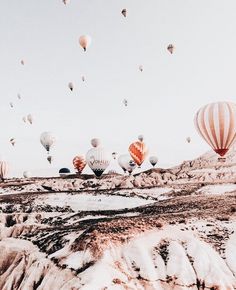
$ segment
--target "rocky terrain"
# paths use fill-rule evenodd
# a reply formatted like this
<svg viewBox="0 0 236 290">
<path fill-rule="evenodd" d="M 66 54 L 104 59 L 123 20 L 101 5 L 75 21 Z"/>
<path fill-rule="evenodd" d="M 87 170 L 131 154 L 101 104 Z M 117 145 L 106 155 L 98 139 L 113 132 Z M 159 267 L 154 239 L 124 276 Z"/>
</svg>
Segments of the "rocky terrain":
<svg viewBox="0 0 236 290">
<path fill-rule="evenodd" d="M 84 290 L 153 289 L 236 289 L 236 156 L 234 147 L 225 162 L 219 161 L 215 153 L 208 153 L 192 161 L 186 161 L 181 165 L 168 169 L 154 169 L 132 176 L 125 176 L 116 174 L 106 175 L 99 179 L 86 175 L 61 178 L 44 178 L 10 179 L 0 184 L 0 290 L 20 289 L 25 290 L 60 290 L 80 289 Z"/>
</svg>

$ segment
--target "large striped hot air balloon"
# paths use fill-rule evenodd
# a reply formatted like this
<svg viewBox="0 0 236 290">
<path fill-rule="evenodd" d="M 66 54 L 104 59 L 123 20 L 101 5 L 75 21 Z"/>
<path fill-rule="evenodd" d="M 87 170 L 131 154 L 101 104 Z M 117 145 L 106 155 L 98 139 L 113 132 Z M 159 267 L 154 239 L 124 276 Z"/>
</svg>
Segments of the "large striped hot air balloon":
<svg viewBox="0 0 236 290">
<path fill-rule="evenodd" d="M 146 145 L 143 141 L 143 137 L 141 134 L 138 138 L 139 140 L 133 143 L 129 146 L 129 152 L 132 158 L 139 167 L 140 167 L 143 162 L 147 156 L 148 152 L 148 149 Z"/>
<path fill-rule="evenodd" d="M 218 102 L 216 103 L 211 103 L 199 109 L 195 116 L 195 125 L 199 133 L 206 142 L 212 147 L 215 152 L 221 156 L 225 155 L 236 140 L 236 106 L 234 103 L 226 102 Z"/>
<path fill-rule="evenodd" d="M 99 178 L 109 165 L 110 164 L 111 154 L 108 152 L 103 148 L 99 146 L 99 142 L 94 142 L 94 140 L 98 141 L 100 139 L 92 139 L 91 142 L 94 148 L 91 149 L 87 152 L 86 157 L 86 161 L 89 166 L 95 174 Z"/>
<path fill-rule="evenodd" d="M 73 163 L 74 167 L 77 171 L 80 175 L 81 174 L 87 163 L 86 162 L 85 158 L 82 156 L 75 156 L 73 159 Z"/>
<path fill-rule="evenodd" d="M 9 164 L 5 161 L 1 160 L 0 163 L 0 177 L 3 181 L 5 179 L 9 171 Z"/>
</svg>

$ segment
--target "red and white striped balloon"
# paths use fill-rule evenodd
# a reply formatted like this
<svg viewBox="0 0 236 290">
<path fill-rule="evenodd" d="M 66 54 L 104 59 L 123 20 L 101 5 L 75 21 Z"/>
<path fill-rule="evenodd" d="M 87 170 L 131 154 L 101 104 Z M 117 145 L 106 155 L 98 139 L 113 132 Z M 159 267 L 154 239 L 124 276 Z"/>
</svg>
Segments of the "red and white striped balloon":
<svg viewBox="0 0 236 290">
<path fill-rule="evenodd" d="M 76 169 L 79 174 L 81 174 L 87 163 L 84 157 L 82 156 L 75 156 L 73 160 L 73 164 L 75 169 Z"/>
<path fill-rule="evenodd" d="M 225 155 L 236 140 L 236 106 L 234 103 L 226 102 L 219 102 L 215 103 L 211 103 L 199 109 L 195 116 L 195 120 L 194 120 L 197 130 L 204 140 L 212 147 L 215 152 L 221 156 Z"/>
<path fill-rule="evenodd" d="M 148 149 L 146 145 L 143 141 L 143 136 L 141 135 L 137 138 L 140 140 L 133 143 L 129 146 L 129 152 L 132 158 L 138 166 L 142 166 L 141 165 L 147 156 L 148 154 Z"/>
</svg>

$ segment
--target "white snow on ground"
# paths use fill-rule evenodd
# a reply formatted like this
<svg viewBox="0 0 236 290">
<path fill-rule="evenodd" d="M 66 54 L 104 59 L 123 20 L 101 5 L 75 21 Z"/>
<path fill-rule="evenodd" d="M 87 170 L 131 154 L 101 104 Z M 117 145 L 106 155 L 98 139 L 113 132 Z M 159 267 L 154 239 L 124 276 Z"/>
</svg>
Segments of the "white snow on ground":
<svg viewBox="0 0 236 290">
<path fill-rule="evenodd" d="M 218 185 L 213 185 L 205 186 L 201 188 L 197 191 L 196 191 L 197 193 L 210 194 L 223 194 L 227 192 L 231 192 L 236 190 L 236 184 L 220 184 Z"/>
<path fill-rule="evenodd" d="M 130 208 L 152 203 L 154 201 L 142 199 L 137 197 L 131 197 L 133 198 L 128 197 L 118 196 L 113 195 L 111 196 L 100 194 L 102 195 L 95 195 L 83 193 L 84 194 L 75 194 L 73 195 L 65 193 L 56 193 L 58 194 L 43 195 L 43 199 L 37 199 L 38 206 L 42 200 L 42 204 L 48 204 L 52 206 L 61 206 L 59 207 L 67 206 L 71 207 L 75 211 L 79 211 L 102 210 L 110 210 L 126 208 Z"/>
</svg>

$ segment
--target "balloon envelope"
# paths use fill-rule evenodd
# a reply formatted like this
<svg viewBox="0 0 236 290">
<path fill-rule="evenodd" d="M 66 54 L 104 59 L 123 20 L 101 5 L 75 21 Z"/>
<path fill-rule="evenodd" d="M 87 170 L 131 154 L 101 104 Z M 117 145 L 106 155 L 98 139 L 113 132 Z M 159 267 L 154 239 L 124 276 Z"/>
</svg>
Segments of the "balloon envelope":
<svg viewBox="0 0 236 290">
<path fill-rule="evenodd" d="M 159 159 L 155 156 L 150 156 L 149 159 L 149 161 L 153 167 L 157 164 L 158 160 Z"/>
<path fill-rule="evenodd" d="M 90 45 L 91 43 L 91 37 L 88 35 L 82 35 L 81 37 L 80 35 L 79 41 L 80 45 L 84 50 L 85 52 Z"/>
<path fill-rule="evenodd" d="M 40 141 L 44 148 L 49 152 L 51 147 L 52 147 L 55 142 L 56 138 L 54 136 L 51 132 L 43 132 L 40 137 Z"/>
<path fill-rule="evenodd" d="M 73 159 L 73 163 L 74 167 L 77 171 L 80 175 L 81 174 L 87 163 L 86 162 L 85 158 L 82 156 L 75 156 Z"/>
<path fill-rule="evenodd" d="M 95 174 L 98 177 L 102 175 L 102 174 L 110 164 L 110 153 L 101 147 L 96 147 L 89 150 L 86 155 L 86 161 L 89 166 Z"/>
<path fill-rule="evenodd" d="M 146 145 L 142 140 L 143 140 L 143 136 L 141 135 L 138 137 L 139 141 L 133 142 L 129 147 L 129 152 L 132 158 L 138 166 L 142 166 L 141 165 L 145 159 L 148 153 L 148 149 Z"/>
<path fill-rule="evenodd" d="M 236 106 L 234 103 L 226 102 L 217 102 L 215 103 L 211 103 L 199 109 L 195 116 L 194 122 L 197 130 L 202 137 L 212 148 L 215 152 L 221 156 L 225 155 L 236 140 Z"/>
<path fill-rule="evenodd" d="M 133 173 L 131 172 L 136 168 L 136 164 L 133 160 L 129 154 L 124 154 L 120 155 L 118 159 L 118 163 L 125 173 L 127 170 L 129 173 Z"/>
</svg>

